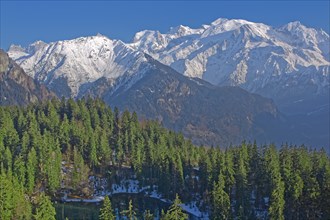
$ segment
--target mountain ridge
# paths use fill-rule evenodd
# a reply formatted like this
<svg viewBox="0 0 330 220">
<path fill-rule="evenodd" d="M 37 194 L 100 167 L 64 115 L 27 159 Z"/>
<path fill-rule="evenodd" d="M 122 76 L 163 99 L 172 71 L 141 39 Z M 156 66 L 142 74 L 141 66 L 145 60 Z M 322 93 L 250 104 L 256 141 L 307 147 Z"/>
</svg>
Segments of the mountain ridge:
<svg viewBox="0 0 330 220">
<path fill-rule="evenodd" d="M 126 109 L 137 112 L 140 117 L 157 120 L 166 127 L 183 133 L 185 137 L 192 139 L 193 143 L 198 145 L 203 144 L 223 147 L 232 144 L 238 144 L 244 140 L 252 141 L 256 139 L 266 142 L 268 138 L 275 141 L 274 136 L 270 135 L 269 128 L 259 121 L 266 118 L 272 125 L 277 127 L 282 126 L 287 123 L 285 117 L 279 112 L 274 104 L 271 100 L 256 94 L 252 94 L 238 87 L 219 87 L 197 78 L 188 78 L 177 72 L 171 68 L 155 60 L 151 56 L 145 55 L 154 68 L 149 69 L 144 79 L 139 81 L 125 91 L 118 90 L 114 93 L 105 94 L 102 98 L 110 105 L 119 107 L 122 110 Z M 279 137 L 276 137 L 276 142 L 280 144 Z"/>
<path fill-rule="evenodd" d="M 328 140 L 329 134 L 329 84 L 330 78 L 329 35 L 324 31 L 306 27 L 299 22 L 291 22 L 277 29 L 265 24 L 251 22 L 239 19 L 224 19 L 220 18 L 208 25 L 203 25 L 196 29 L 181 25 L 170 29 L 166 34 L 158 31 L 147 30 L 136 33 L 132 43 L 124 43 L 119 40 L 112 40 L 102 35 L 78 38 L 71 40 L 48 43 L 38 41 L 25 48 L 12 46 L 8 52 L 28 74 L 47 86 L 59 96 L 79 98 L 86 96 L 101 97 L 112 97 L 120 92 L 131 92 L 132 87 L 146 78 L 147 73 L 153 70 L 153 64 L 146 58 L 145 54 L 180 73 L 192 80 L 199 78 L 217 86 L 238 86 L 248 91 L 273 99 L 278 109 L 293 118 L 287 120 L 294 122 L 301 130 L 308 143 L 318 142 L 309 135 L 322 136 L 322 143 L 330 144 Z"/>
<path fill-rule="evenodd" d="M 8 52 L 11 57 L 31 76 L 46 84 L 50 84 L 57 80 L 64 81 L 69 85 L 65 96 L 78 96 L 80 86 L 93 82 L 103 77 L 114 80 L 128 71 L 134 71 L 131 62 L 142 63 L 146 60 L 138 61 L 139 57 L 144 57 L 142 53 L 146 53 L 164 64 L 189 77 L 196 77 L 201 78 L 215 85 L 226 85 L 239 86 L 249 91 L 274 99 L 281 109 L 292 102 L 300 100 L 309 93 L 317 96 L 321 94 L 328 96 L 330 59 L 329 44 L 329 34 L 322 30 L 307 27 L 297 21 L 289 23 L 277 28 L 261 23 L 256 23 L 240 19 L 230 19 L 220 18 L 207 25 L 203 25 L 199 28 L 192 28 L 182 25 L 172 28 L 166 33 L 150 30 L 141 31 L 136 33 L 131 43 L 124 43 L 119 40 L 112 40 L 102 34 L 98 35 L 48 43 L 37 41 L 26 48 L 11 46 Z M 300 92 L 302 87 L 306 87 L 305 93 L 298 97 L 290 94 Z M 289 93 L 284 93 L 289 88 Z M 75 59 L 81 61 L 76 63 Z"/>
<path fill-rule="evenodd" d="M 43 100 L 57 97 L 53 93 L 49 92 L 45 86 L 40 84 L 27 75 L 25 74 L 24 70 L 17 65 L 13 60 L 9 58 L 7 53 L 0 49 L 0 105 L 26 105 L 32 102 L 42 101 Z"/>
</svg>

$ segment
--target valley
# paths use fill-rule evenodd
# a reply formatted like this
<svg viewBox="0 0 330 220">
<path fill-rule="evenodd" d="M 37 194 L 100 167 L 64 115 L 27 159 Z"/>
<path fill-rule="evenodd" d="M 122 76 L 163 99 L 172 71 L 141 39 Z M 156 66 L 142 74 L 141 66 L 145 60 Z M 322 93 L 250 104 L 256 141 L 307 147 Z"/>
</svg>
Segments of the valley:
<svg viewBox="0 0 330 220">
<path fill-rule="evenodd" d="M 136 2 L 116 1 L 0 1 L 0 220 L 138 220 L 171 220 L 302 219 L 330 219 L 330 93 L 330 48 L 329 25 L 329 1 L 243 1 L 177 1 L 140 1 Z"/>
</svg>

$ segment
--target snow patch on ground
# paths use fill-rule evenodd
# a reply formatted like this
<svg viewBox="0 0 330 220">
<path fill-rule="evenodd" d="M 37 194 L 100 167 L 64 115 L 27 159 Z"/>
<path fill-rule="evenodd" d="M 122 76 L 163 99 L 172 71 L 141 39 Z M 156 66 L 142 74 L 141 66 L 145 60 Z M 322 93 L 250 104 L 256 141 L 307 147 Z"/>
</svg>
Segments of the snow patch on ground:
<svg viewBox="0 0 330 220">
<path fill-rule="evenodd" d="M 89 176 L 89 180 L 92 185 L 94 189 L 94 195 L 90 198 L 70 198 L 66 191 L 61 199 L 62 202 L 75 202 L 94 203 L 98 203 L 103 201 L 105 196 L 108 196 L 125 193 L 128 194 L 134 194 L 143 193 L 147 197 L 157 199 L 165 203 L 171 204 L 172 202 L 171 200 L 164 198 L 162 194 L 157 191 L 157 186 L 152 186 L 139 187 L 139 181 L 135 179 L 122 180 L 119 184 L 111 184 L 110 190 L 108 190 L 108 182 L 106 178 L 101 178 L 93 176 Z M 209 219 L 208 213 L 200 211 L 197 201 L 192 201 L 181 205 L 181 206 L 184 211 L 201 219 Z"/>
<path fill-rule="evenodd" d="M 209 217 L 208 213 L 204 212 L 201 212 L 197 205 L 197 201 L 191 201 L 193 202 L 182 204 L 180 205 L 182 209 L 186 212 L 191 214 L 201 219 L 209 219 Z"/>
</svg>

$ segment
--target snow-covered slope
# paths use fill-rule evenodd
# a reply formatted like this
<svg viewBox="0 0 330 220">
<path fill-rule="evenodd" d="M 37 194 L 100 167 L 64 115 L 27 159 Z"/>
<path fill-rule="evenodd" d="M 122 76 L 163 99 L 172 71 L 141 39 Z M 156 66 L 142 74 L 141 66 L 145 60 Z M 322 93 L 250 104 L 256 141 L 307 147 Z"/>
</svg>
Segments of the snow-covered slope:
<svg viewBox="0 0 330 220">
<path fill-rule="evenodd" d="M 59 96 L 79 98 L 86 95 L 100 97 L 108 103 L 118 101 L 117 105 L 136 105 L 136 111 L 142 110 L 149 118 L 152 110 L 156 117 L 169 122 L 169 118 L 164 116 L 168 110 L 184 124 L 204 122 L 209 110 L 201 108 L 201 102 L 207 100 L 203 106 L 212 109 L 221 102 L 215 101 L 211 105 L 207 105 L 210 98 L 229 98 L 210 91 L 203 97 L 195 95 L 195 99 L 185 102 L 188 110 L 196 105 L 196 115 L 191 115 L 191 111 L 181 115 L 172 110 L 180 110 L 183 101 L 176 101 L 171 97 L 167 100 L 163 100 L 164 96 L 160 91 L 151 90 L 143 95 L 138 85 L 146 87 L 155 86 L 163 82 L 161 73 L 157 78 L 152 74 L 160 72 L 159 65 L 152 64 L 150 56 L 168 66 L 165 72 L 170 72 L 174 69 L 185 76 L 201 78 L 215 85 L 230 85 L 239 86 L 247 90 L 273 99 L 280 110 L 292 118 L 293 129 L 304 135 L 296 137 L 306 143 L 329 146 L 329 68 L 330 64 L 329 35 L 324 31 L 306 27 L 298 22 L 292 22 L 281 27 L 275 28 L 264 24 L 240 20 L 218 19 L 210 24 L 195 29 L 182 25 L 171 29 L 166 33 L 149 30 L 138 32 L 135 36 L 132 43 L 126 44 L 119 40 L 113 40 L 100 35 L 50 43 L 38 41 L 25 48 L 12 45 L 8 53 L 28 74 L 46 85 Z M 193 138 L 197 138 L 203 128 L 223 128 L 232 124 L 225 121 L 232 117 L 223 116 L 223 123 L 214 124 L 214 118 L 204 125 L 195 129 L 190 126 L 186 127 Z M 226 111 L 233 112 L 234 107 L 237 111 L 242 112 L 249 107 L 239 102 Z M 192 79 L 194 81 L 202 88 L 204 81 Z M 244 120 L 250 121 L 250 117 L 245 117 L 237 127 L 242 127 Z M 182 91 L 173 92 L 173 97 L 181 96 Z M 169 92 L 174 85 L 170 83 L 176 80 L 168 80 Z M 151 97 L 161 102 L 148 102 Z M 269 119 L 264 120 L 265 125 L 269 126 Z M 175 122 L 172 128 L 176 129 L 179 123 Z M 274 129 L 271 133 L 278 134 L 279 130 Z M 144 107 L 150 106 L 149 113 Z M 196 121 L 193 117 L 204 118 Z M 134 99 L 128 94 L 135 94 Z M 241 94 L 237 93 L 237 97 L 241 98 Z"/>
<path fill-rule="evenodd" d="M 306 93 L 322 94 L 327 92 L 329 88 L 329 67 L 330 63 L 329 52 L 329 35 L 324 31 L 306 27 L 298 22 L 292 22 L 279 28 L 274 28 L 268 25 L 241 20 L 230 20 L 220 18 L 210 24 L 197 29 L 181 26 L 171 29 L 168 33 L 162 34 L 157 31 L 144 31 L 137 33 L 130 46 L 135 49 L 144 51 L 163 63 L 168 65 L 187 76 L 201 78 L 215 85 L 237 85 L 251 92 L 255 92 L 276 99 L 280 99 L 287 96 L 286 90 L 290 89 L 290 95 L 294 95 L 293 88 L 299 89 L 307 87 Z"/>
<path fill-rule="evenodd" d="M 143 53 L 136 51 L 129 47 L 119 40 L 111 40 L 104 36 L 98 34 L 97 36 L 87 37 L 83 37 L 71 40 L 60 41 L 47 44 L 41 41 L 37 41 L 25 49 L 18 46 L 11 46 L 8 52 L 9 56 L 13 58 L 26 72 L 29 75 L 51 88 L 59 95 L 68 97 L 70 96 L 75 97 L 82 93 L 82 88 L 86 88 L 90 84 L 101 78 L 105 78 L 113 84 L 118 80 L 126 76 L 136 75 L 140 74 L 141 64 L 145 64 L 146 60 Z"/>
<path fill-rule="evenodd" d="M 275 28 L 261 23 L 257 23 L 236 19 L 231 20 L 220 18 L 208 25 L 204 25 L 196 29 L 180 25 L 163 34 L 158 31 L 147 30 L 136 33 L 132 43 L 126 44 L 119 40 L 111 40 L 104 36 L 83 37 L 72 40 L 54 42 L 49 44 L 38 41 L 24 49 L 18 46 L 12 46 L 8 53 L 29 75 L 44 83 L 59 95 L 78 97 L 84 95 L 85 91 L 95 93 L 95 88 L 101 83 L 102 87 L 109 86 L 115 89 L 121 87 L 122 83 L 130 82 L 127 86 L 134 84 L 143 74 L 146 64 L 143 51 L 162 63 L 170 66 L 186 76 L 201 78 L 215 85 L 230 85 L 239 86 L 248 90 L 274 99 L 278 105 L 285 105 L 303 99 L 313 100 L 315 95 L 327 97 L 329 93 L 329 67 L 330 63 L 329 42 L 329 35 L 324 31 L 306 27 L 298 22 L 292 22 L 281 27 Z M 140 76 L 132 80 L 132 76 Z"/>
</svg>

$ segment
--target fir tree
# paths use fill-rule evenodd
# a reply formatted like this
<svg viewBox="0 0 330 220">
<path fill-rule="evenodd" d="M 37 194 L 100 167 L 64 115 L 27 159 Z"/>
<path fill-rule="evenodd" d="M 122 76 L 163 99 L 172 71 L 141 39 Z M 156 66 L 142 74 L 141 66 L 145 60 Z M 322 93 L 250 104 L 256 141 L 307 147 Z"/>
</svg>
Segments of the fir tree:
<svg viewBox="0 0 330 220">
<path fill-rule="evenodd" d="M 151 210 L 146 210 L 144 213 L 144 220 L 154 220 L 154 215 L 149 211 Z"/>
<path fill-rule="evenodd" d="M 124 210 L 120 213 L 125 216 L 130 220 L 134 220 L 137 219 L 136 215 L 136 211 L 135 213 L 134 208 L 132 204 L 132 200 L 130 200 L 129 203 L 128 209 L 126 210 Z"/>
<path fill-rule="evenodd" d="M 28 192 L 31 193 L 32 193 L 35 185 L 35 181 L 37 164 L 37 157 L 36 152 L 34 148 L 31 148 L 30 153 L 29 151 L 26 165 L 26 175 L 27 179 L 26 186 Z"/>
<path fill-rule="evenodd" d="M 179 206 L 182 204 L 180 199 L 179 198 L 178 194 L 176 194 L 176 197 L 173 204 L 170 206 L 168 211 L 167 211 L 165 215 L 164 213 L 161 219 L 164 220 L 184 220 L 188 219 L 188 215 L 183 212 L 181 207 Z"/>
<path fill-rule="evenodd" d="M 214 183 L 214 188 L 212 192 L 212 213 L 213 219 L 218 220 L 224 220 L 229 218 L 230 214 L 230 200 L 228 195 L 225 191 L 225 184 L 224 177 L 222 173 L 220 173 L 217 183 Z"/>
<path fill-rule="evenodd" d="M 99 219 L 102 220 L 114 220 L 115 218 L 115 216 L 114 216 L 111 204 L 111 202 L 108 196 L 105 196 L 103 205 L 101 209 L 100 208 L 100 212 Z"/>
<path fill-rule="evenodd" d="M 274 146 L 270 146 L 267 150 L 266 153 L 267 169 L 269 176 L 270 180 L 270 187 L 271 191 L 270 198 L 269 215 L 270 219 L 272 219 L 283 220 L 284 218 L 284 214 L 283 214 L 285 201 L 284 198 L 284 185 L 280 172 L 279 159 L 278 154 Z"/>
<path fill-rule="evenodd" d="M 48 196 L 47 196 L 43 193 L 42 193 L 39 198 L 38 207 L 36 208 L 36 212 L 34 216 L 34 219 L 37 220 L 55 220 L 56 211 L 51 202 L 51 201 Z"/>
</svg>

